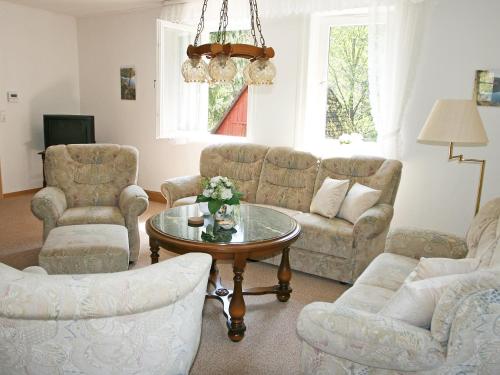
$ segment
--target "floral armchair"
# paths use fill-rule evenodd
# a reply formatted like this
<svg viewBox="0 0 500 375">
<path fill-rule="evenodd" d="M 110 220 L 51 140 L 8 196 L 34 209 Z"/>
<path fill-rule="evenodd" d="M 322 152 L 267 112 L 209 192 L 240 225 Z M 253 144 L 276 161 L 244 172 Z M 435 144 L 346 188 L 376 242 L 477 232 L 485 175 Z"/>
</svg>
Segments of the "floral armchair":
<svg viewBox="0 0 500 375">
<path fill-rule="evenodd" d="M 31 207 L 33 214 L 44 222 L 44 241 L 51 229 L 58 226 L 82 224 L 115 224 L 125 226 L 128 230 L 130 254 L 130 261 L 135 262 L 139 256 L 140 242 L 138 227 L 138 217 L 148 208 L 148 197 L 142 188 L 136 185 L 138 170 L 138 151 L 134 147 L 109 144 L 77 144 L 73 145 L 60 145 L 49 147 L 46 152 L 44 168 L 47 183 L 47 187 L 39 191 L 32 199 Z"/>
<path fill-rule="evenodd" d="M 0 263 L 0 373 L 4 375 L 84 374 L 91 375 L 114 374 L 150 374 L 173 375 L 188 374 L 198 349 L 201 334 L 202 312 L 211 261 L 209 254 L 191 253 L 140 269 L 116 273 L 77 275 L 48 275 L 39 267 L 31 267 L 23 272 Z"/>
<path fill-rule="evenodd" d="M 315 302 L 305 307 L 298 318 L 297 331 L 302 343 L 301 370 L 305 374 L 366 375 L 397 375 L 408 374 L 431 375 L 470 374 L 500 374 L 500 197 L 485 204 L 473 221 L 465 239 L 435 231 L 405 228 L 392 231 L 388 236 L 385 253 L 378 256 L 367 268 L 352 287 L 343 294 L 335 303 Z M 452 284 L 444 291 L 435 308 L 430 329 L 424 329 L 378 313 L 397 290 L 422 257 L 475 258 L 480 260 L 480 268 Z"/>
</svg>

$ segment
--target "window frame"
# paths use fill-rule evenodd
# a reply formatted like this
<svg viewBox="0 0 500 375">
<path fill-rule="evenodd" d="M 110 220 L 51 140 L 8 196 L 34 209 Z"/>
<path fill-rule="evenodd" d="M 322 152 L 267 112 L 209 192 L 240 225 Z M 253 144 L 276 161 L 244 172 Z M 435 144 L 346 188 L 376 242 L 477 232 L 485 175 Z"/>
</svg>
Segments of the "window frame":
<svg viewBox="0 0 500 375">
<path fill-rule="evenodd" d="M 166 66 L 163 58 L 165 51 L 165 42 L 164 37 L 165 27 L 174 30 L 185 31 L 193 34 L 193 39 L 195 32 L 193 26 L 179 23 L 175 23 L 161 19 L 157 19 L 156 69 L 155 91 L 156 97 L 156 130 L 155 135 L 157 140 L 170 140 L 178 143 L 199 142 L 215 142 L 219 143 L 238 142 L 248 142 L 251 124 L 253 104 L 252 93 L 253 91 L 250 86 L 248 91 L 247 114 L 247 132 L 246 136 L 235 136 L 209 133 L 208 128 L 208 106 L 206 109 L 207 125 L 205 131 L 195 131 L 175 130 L 169 134 L 165 121 L 166 117 L 164 106 L 164 93 L 163 86 L 165 78 L 165 72 Z M 202 42 L 207 41 L 210 33 L 217 31 L 216 25 L 208 24 L 202 34 Z M 208 84 L 199 84 L 200 90 L 206 91 L 204 94 L 208 105 Z M 235 25 L 227 31 L 234 30 L 241 30 L 240 25 Z M 185 60 L 182 58 L 179 65 Z M 184 82 L 180 76 L 181 83 Z M 204 109 L 200 108 L 200 111 Z"/>
<path fill-rule="evenodd" d="M 337 156 L 351 156 L 355 154 L 363 154 L 380 155 L 380 150 L 376 141 L 365 141 L 349 144 L 341 144 L 339 139 L 327 138 L 325 133 L 326 127 L 327 93 L 330 27 L 337 27 L 369 24 L 369 16 L 368 9 L 360 8 L 351 12 L 323 13 L 311 14 L 309 22 L 309 54 L 306 70 L 307 81 L 305 90 L 307 94 L 304 100 L 305 111 L 303 118 L 307 133 L 303 136 L 309 139 L 301 146 L 306 150 L 314 145 L 314 151 L 324 157 Z"/>
</svg>

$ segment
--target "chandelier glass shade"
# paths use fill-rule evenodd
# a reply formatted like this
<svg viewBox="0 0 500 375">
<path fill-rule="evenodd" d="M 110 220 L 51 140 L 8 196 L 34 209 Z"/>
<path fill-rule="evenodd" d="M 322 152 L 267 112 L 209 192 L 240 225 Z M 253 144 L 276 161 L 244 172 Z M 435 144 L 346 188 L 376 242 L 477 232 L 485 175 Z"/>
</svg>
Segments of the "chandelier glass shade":
<svg viewBox="0 0 500 375">
<path fill-rule="evenodd" d="M 204 0 L 202 11 L 194 43 L 187 48 L 188 59 L 183 63 L 181 71 L 186 82 L 230 83 L 236 75 L 237 68 L 233 58 L 242 58 L 250 60 L 243 70 L 244 81 L 248 85 L 271 85 L 276 74 L 276 68 L 270 60 L 275 54 L 272 47 L 267 47 L 264 39 L 258 14 L 257 0 L 249 0 L 251 20 L 251 33 L 255 44 L 237 44 L 225 43 L 228 20 L 227 12 L 228 8 L 228 0 L 223 0 L 220 14 L 219 27 L 215 43 L 198 45 L 204 26 L 204 18 L 208 0 Z M 204 61 L 203 56 L 209 60 L 209 65 Z"/>
</svg>

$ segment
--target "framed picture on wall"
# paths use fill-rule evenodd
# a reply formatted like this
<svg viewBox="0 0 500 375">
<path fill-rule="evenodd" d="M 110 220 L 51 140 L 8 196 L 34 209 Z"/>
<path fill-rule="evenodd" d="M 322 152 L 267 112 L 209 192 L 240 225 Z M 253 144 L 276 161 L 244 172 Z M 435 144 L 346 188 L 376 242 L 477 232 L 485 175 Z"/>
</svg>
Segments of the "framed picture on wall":
<svg viewBox="0 0 500 375">
<path fill-rule="evenodd" d="M 121 94 L 121 100 L 136 100 L 136 71 L 134 66 L 121 66 L 120 69 Z"/>
<path fill-rule="evenodd" d="M 483 106 L 500 106 L 500 69 L 493 69 L 491 70 L 477 70 L 476 72 L 474 90 L 474 96 L 478 105 Z"/>
</svg>

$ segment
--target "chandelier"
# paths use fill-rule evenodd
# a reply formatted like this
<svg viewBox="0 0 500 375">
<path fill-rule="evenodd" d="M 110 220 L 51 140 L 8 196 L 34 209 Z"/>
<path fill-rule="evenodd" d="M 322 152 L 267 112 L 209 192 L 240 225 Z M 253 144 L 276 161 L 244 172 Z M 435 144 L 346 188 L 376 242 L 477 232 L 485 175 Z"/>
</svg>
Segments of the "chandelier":
<svg viewBox="0 0 500 375">
<path fill-rule="evenodd" d="M 230 83 L 238 72 L 233 57 L 248 59 L 249 63 L 245 67 L 243 71 L 244 80 L 247 85 L 261 85 L 272 84 L 276 73 L 276 68 L 270 60 L 275 54 L 273 48 L 266 46 L 258 13 L 257 0 L 249 0 L 250 9 L 251 33 L 255 44 L 236 44 L 226 43 L 226 32 L 228 21 L 228 0 L 223 0 L 220 12 L 219 26 L 216 36 L 216 43 L 198 45 L 204 28 L 205 16 L 208 0 L 204 1 L 196 35 L 193 44 L 188 46 L 187 51 L 188 58 L 182 65 L 181 71 L 186 83 L 187 82 Z M 204 60 L 203 56 L 210 60 L 208 65 Z M 257 31 L 259 36 L 257 39 Z"/>
</svg>

